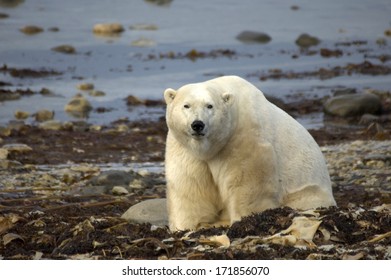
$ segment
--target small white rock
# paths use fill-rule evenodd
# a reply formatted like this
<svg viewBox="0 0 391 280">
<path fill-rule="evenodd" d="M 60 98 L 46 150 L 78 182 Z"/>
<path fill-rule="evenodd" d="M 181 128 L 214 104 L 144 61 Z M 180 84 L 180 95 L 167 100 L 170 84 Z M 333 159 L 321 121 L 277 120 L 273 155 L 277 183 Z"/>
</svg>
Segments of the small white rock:
<svg viewBox="0 0 391 280">
<path fill-rule="evenodd" d="M 129 194 L 128 190 L 125 188 L 121 186 L 116 186 L 112 188 L 112 194 L 115 195 L 124 195 Z"/>
</svg>

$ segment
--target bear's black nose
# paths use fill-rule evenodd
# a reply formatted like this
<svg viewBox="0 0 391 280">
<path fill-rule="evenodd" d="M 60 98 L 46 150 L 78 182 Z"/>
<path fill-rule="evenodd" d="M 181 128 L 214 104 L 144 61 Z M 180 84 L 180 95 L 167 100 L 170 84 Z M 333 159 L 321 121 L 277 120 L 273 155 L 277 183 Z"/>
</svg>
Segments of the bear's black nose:
<svg viewBox="0 0 391 280">
<path fill-rule="evenodd" d="M 191 128 L 196 132 L 199 133 L 204 129 L 205 125 L 202 121 L 197 120 L 195 121 L 191 124 Z"/>
</svg>

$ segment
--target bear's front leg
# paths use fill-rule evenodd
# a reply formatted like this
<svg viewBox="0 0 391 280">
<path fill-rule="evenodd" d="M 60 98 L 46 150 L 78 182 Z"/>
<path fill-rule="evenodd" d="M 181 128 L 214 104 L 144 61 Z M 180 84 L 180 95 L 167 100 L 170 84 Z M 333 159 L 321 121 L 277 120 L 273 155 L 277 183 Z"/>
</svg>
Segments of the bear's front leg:
<svg viewBox="0 0 391 280">
<path fill-rule="evenodd" d="M 167 195 L 167 202 L 169 221 L 169 227 L 171 231 L 186 230 L 194 230 L 206 224 L 214 223 L 218 218 L 218 210 L 209 197 L 202 195 L 201 193 L 193 190 L 197 188 L 195 184 L 177 186 L 168 184 Z"/>
<path fill-rule="evenodd" d="M 166 157 L 167 200 L 169 222 L 169 226 L 172 231 L 191 229 L 196 229 L 203 224 L 209 224 L 217 221 L 222 205 L 217 189 L 209 169 L 205 162 L 196 159 L 184 153 L 177 152 Z"/>
</svg>

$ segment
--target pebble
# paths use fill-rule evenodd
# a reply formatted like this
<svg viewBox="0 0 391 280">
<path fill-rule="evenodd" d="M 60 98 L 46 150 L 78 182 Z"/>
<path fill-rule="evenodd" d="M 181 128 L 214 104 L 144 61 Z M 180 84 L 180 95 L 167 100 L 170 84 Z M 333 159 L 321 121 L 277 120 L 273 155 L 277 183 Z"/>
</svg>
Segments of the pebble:
<svg viewBox="0 0 391 280">
<path fill-rule="evenodd" d="M 357 94 L 349 94 L 336 96 L 329 99 L 325 102 L 324 107 L 324 111 L 328 114 L 337 116 L 341 117 L 345 117 L 360 116 L 366 114 L 380 114 L 382 107 L 380 98 L 376 95 L 369 93 L 359 93 Z"/>
<path fill-rule="evenodd" d="M 146 200 L 134 205 L 127 210 L 121 217 L 129 222 L 138 223 L 149 223 L 156 226 L 164 226 L 168 225 L 168 216 L 166 203 L 166 199 L 149 199 L 151 200 Z"/>
<path fill-rule="evenodd" d="M 50 89 L 43 87 L 40 91 L 39 93 L 44 96 L 55 96 L 55 95 Z"/>
<path fill-rule="evenodd" d="M 256 43 L 265 44 L 271 41 L 272 38 L 267 34 L 262 32 L 248 31 L 242 31 L 238 36 L 237 34 L 236 39 L 244 43 Z"/>
<path fill-rule="evenodd" d="M 20 29 L 21 32 L 27 35 L 33 35 L 43 32 L 43 28 L 42 28 L 38 26 L 33 25 L 29 25 L 27 26 L 26 26 Z"/>
<path fill-rule="evenodd" d="M 83 84 L 80 84 L 76 87 L 80 90 L 87 91 L 93 90 L 94 89 L 94 85 L 91 83 L 81 83 Z"/>
<path fill-rule="evenodd" d="M 129 192 L 125 187 L 121 186 L 116 186 L 112 188 L 112 194 L 115 195 L 125 195 L 129 194 Z"/>
<path fill-rule="evenodd" d="M 79 94 L 75 96 L 74 96 L 64 108 L 65 111 L 77 117 L 81 116 L 82 117 L 86 115 L 91 109 L 92 111 L 92 107 L 90 103 L 86 98 Z"/>
<path fill-rule="evenodd" d="M 40 110 L 34 114 L 35 120 L 38 122 L 43 122 L 48 121 L 53 119 L 55 114 L 54 111 L 49 111 L 51 110 L 42 109 L 44 110 Z"/>
<path fill-rule="evenodd" d="M 73 46 L 69 45 L 61 45 L 54 47 L 50 50 L 57 52 L 67 54 L 74 54 L 76 53 L 76 49 Z"/>
<path fill-rule="evenodd" d="M 126 98 L 126 102 L 128 106 L 134 106 L 141 105 L 145 104 L 145 101 L 140 99 L 140 98 L 137 97 L 132 95 L 130 95 Z"/>
<path fill-rule="evenodd" d="M 0 136 L 6 137 L 11 135 L 11 129 L 8 127 L 6 127 L 0 126 Z"/>
<path fill-rule="evenodd" d="M 302 34 L 296 39 L 295 43 L 300 47 L 303 48 L 307 48 L 309 47 L 318 45 L 320 42 L 321 41 L 317 38 L 308 34 Z"/>
<path fill-rule="evenodd" d="M 94 33 L 102 35 L 111 35 L 118 34 L 124 31 L 124 29 L 122 25 L 118 23 L 100 23 L 95 25 L 94 24 L 93 31 Z"/>
<path fill-rule="evenodd" d="M 30 113 L 28 112 L 18 110 L 16 111 L 15 111 L 14 115 L 16 119 L 21 120 L 27 119 L 30 115 Z"/>
<path fill-rule="evenodd" d="M 128 126 L 125 124 L 120 124 L 116 126 L 116 131 L 119 132 L 128 132 L 130 130 L 129 126 Z"/>
</svg>

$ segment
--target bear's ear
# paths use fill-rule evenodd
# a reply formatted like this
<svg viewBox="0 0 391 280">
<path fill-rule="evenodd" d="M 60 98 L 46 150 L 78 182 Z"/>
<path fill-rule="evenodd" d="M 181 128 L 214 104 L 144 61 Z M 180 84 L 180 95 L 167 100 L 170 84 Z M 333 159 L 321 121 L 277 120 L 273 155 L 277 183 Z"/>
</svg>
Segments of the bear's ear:
<svg viewBox="0 0 391 280">
<path fill-rule="evenodd" d="M 224 92 L 222 96 L 224 103 L 229 105 L 233 103 L 233 100 L 234 98 L 232 94 L 228 92 Z"/>
<path fill-rule="evenodd" d="M 164 92 L 164 97 L 166 104 L 170 104 L 174 99 L 176 95 L 177 92 L 173 89 L 171 88 L 167 88 Z"/>
</svg>

